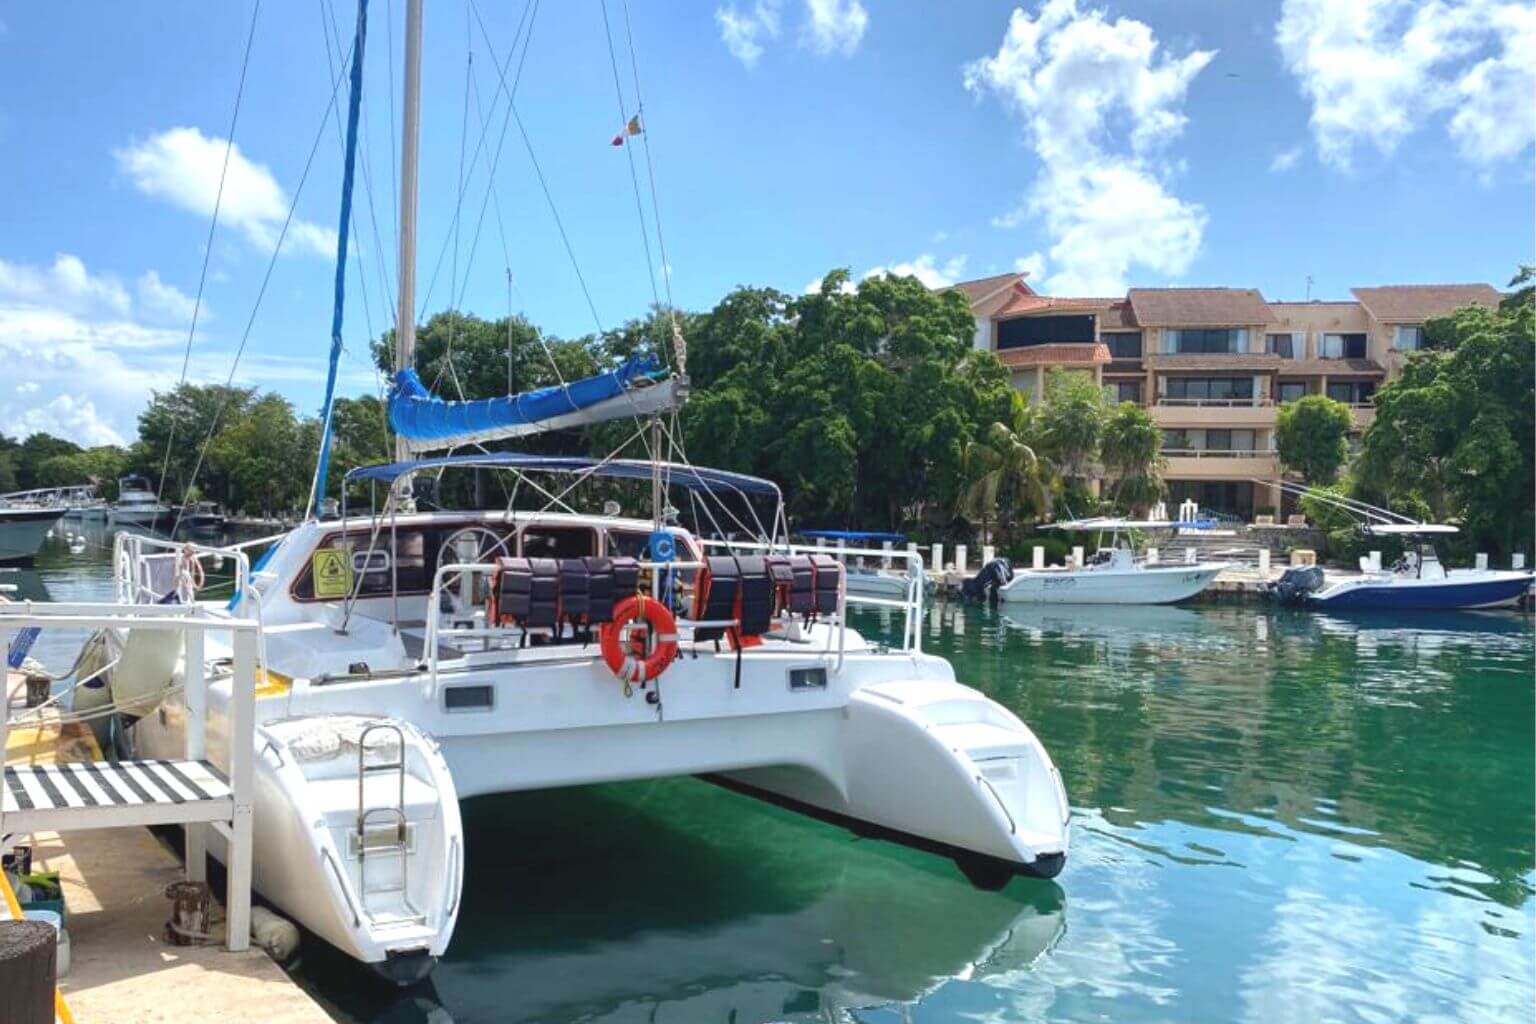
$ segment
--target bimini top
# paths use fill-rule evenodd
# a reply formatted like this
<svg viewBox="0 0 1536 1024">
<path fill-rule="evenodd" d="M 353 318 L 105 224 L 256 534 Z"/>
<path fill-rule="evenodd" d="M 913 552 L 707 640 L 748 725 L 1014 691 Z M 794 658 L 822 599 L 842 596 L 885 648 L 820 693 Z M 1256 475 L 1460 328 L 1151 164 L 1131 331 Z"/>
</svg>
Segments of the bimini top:
<svg viewBox="0 0 1536 1024">
<path fill-rule="evenodd" d="M 800 535 L 805 537 L 882 542 L 886 541 L 901 542 L 906 540 L 905 534 L 886 532 L 872 532 L 837 530 L 800 530 Z"/>
<path fill-rule="evenodd" d="M 1446 524 L 1420 523 L 1371 523 L 1363 525 L 1362 530 L 1368 534 L 1377 535 L 1454 534 L 1460 532 L 1457 526 Z"/>
<path fill-rule="evenodd" d="M 497 468 L 520 472 L 542 472 L 650 481 L 657 463 L 641 460 L 612 460 L 605 462 L 588 457 L 531 455 L 522 453 L 482 453 L 470 455 L 448 456 L 354 468 L 345 475 L 347 480 L 368 480 L 390 482 L 408 473 L 446 468 Z M 742 474 L 663 461 L 660 465 L 670 484 L 719 496 L 733 493 L 780 498 L 779 487 L 771 481 Z"/>
<path fill-rule="evenodd" d="M 414 453 L 592 424 L 616 418 L 643 415 L 674 407 L 677 379 L 659 379 L 660 368 L 652 355 L 630 357 L 618 368 L 575 381 L 499 398 L 465 401 L 447 401 L 432 394 L 412 368 L 398 372 L 387 404 L 390 425 Z"/>
<path fill-rule="evenodd" d="M 1082 519 L 1061 521 L 1042 525 L 1041 529 L 1053 529 L 1078 531 L 1148 529 L 1178 530 L 1183 529 L 1209 529 L 1219 525 L 1215 519 L 1202 519 L 1181 521 L 1159 520 L 1133 520 L 1111 517 L 1090 517 Z"/>
</svg>

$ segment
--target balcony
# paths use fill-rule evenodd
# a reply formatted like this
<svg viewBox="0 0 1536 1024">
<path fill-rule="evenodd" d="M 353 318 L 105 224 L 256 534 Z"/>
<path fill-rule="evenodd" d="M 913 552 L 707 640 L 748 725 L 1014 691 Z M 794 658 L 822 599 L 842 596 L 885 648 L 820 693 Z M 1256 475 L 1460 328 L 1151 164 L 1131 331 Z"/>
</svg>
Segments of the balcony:
<svg viewBox="0 0 1536 1024">
<path fill-rule="evenodd" d="M 1276 408 L 1267 397 L 1229 399 L 1175 399 L 1159 396 L 1150 411 L 1154 421 L 1161 427 L 1235 427 L 1272 428 L 1276 421 Z"/>
<path fill-rule="evenodd" d="M 1197 352 L 1180 353 L 1149 352 L 1143 357 L 1146 367 L 1151 370 L 1162 371 L 1264 372 L 1279 369 L 1283 363 L 1280 357 L 1272 353 L 1256 352 L 1201 353 Z"/>
<path fill-rule="evenodd" d="M 1164 475 L 1170 479 L 1225 479 L 1274 478 L 1280 475 L 1280 466 L 1277 454 L 1269 450 L 1192 449 L 1165 449 L 1162 453 L 1168 463 Z"/>
</svg>

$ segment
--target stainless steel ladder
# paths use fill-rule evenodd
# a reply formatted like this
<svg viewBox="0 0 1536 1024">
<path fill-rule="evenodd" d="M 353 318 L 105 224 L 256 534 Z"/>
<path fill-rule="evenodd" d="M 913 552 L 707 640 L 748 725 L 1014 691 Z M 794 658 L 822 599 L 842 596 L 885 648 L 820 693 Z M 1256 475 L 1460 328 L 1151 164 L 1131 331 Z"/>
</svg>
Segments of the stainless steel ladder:
<svg viewBox="0 0 1536 1024">
<path fill-rule="evenodd" d="M 359 868 L 358 887 L 363 912 L 372 920 L 376 920 L 368 901 L 369 895 L 398 893 L 401 904 L 406 911 L 405 920 L 424 921 L 426 916 L 411 903 L 408 886 L 409 826 L 405 808 L 406 760 L 406 741 L 400 726 L 390 722 L 373 722 L 363 728 L 358 739 L 358 810 L 356 820 L 356 843 Z M 396 802 L 394 806 L 367 807 L 366 782 L 371 773 L 397 772 Z M 367 865 L 369 856 L 397 856 L 399 861 L 399 883 L 368 888 Z M 393 732 L 397 743 L 396 760 L 368 763 L 368 736 L 375 731 Z M 373 827 L 370 831 L 370 823 L 381 818 L 393 826 Z M 380 842 L 379 837 L 393 831 L 393 840 Z"/>
</svg>

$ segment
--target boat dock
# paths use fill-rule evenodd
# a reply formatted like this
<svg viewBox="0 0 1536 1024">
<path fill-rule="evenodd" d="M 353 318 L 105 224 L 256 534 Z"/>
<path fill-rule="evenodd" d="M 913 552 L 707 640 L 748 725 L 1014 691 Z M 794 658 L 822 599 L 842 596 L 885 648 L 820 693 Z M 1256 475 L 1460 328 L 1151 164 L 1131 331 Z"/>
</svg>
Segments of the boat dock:
<svg viewBox="0 0 1536 1024">
<path fill-rule="evenodd" d="M 187 878 L 204 878 L 202 829 L 239 829 L 234 820 L 250 813 L 227 781 L 201 761 L 105 763 L 87 726 L 63 720 L 55 709 L 44 708 L 7 728 L 0 726 L 6 771 L 0 790 L 5 831 L 30 835 L 31 874 L 57 872 L 63 899 L 63 926 L 69 940 L 69 971 L 57 981 L 69 1013 L 78 1021 L 161 1022 L 194 1009 L 198 1019 L 233 1024 L 326 1022 L 331 1018 L 267 954 L 249 943 L 249 890 L 232 879 L 230 915 L 244 934 L 229 936 L 223 908 L 210 899 L 207 939 L 197 945 L 174 945 L 165 938 L 172 908 L 166 887 Z M 198 863 L 189 868 L 143 825 L 185 823 Z M 7 718 L 28 715 L 24 674 L 6 671 L 0 709 Z M 85 606 L 64 609 L 85 620 Z M 199 628 L 189 621 L 183 626 L 194 637 Z"/>
</svg>

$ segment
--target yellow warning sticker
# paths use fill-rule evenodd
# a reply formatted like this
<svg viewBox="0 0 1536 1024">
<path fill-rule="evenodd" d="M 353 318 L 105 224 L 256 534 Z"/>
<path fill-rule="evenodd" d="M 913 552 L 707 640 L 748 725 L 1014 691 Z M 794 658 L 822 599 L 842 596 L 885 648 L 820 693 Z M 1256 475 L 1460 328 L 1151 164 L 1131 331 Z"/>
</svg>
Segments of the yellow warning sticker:
<svg viewBox="0 0 1536 1024">
<path fill-rule="evenodd" d="M 338 549 L 317 549 L 312 556 L 312 566 L 315 596 L 319 598 L 343 598 L 348 596 L 353 588 L 353 571 L 349 551 Z"/>
</svg>

